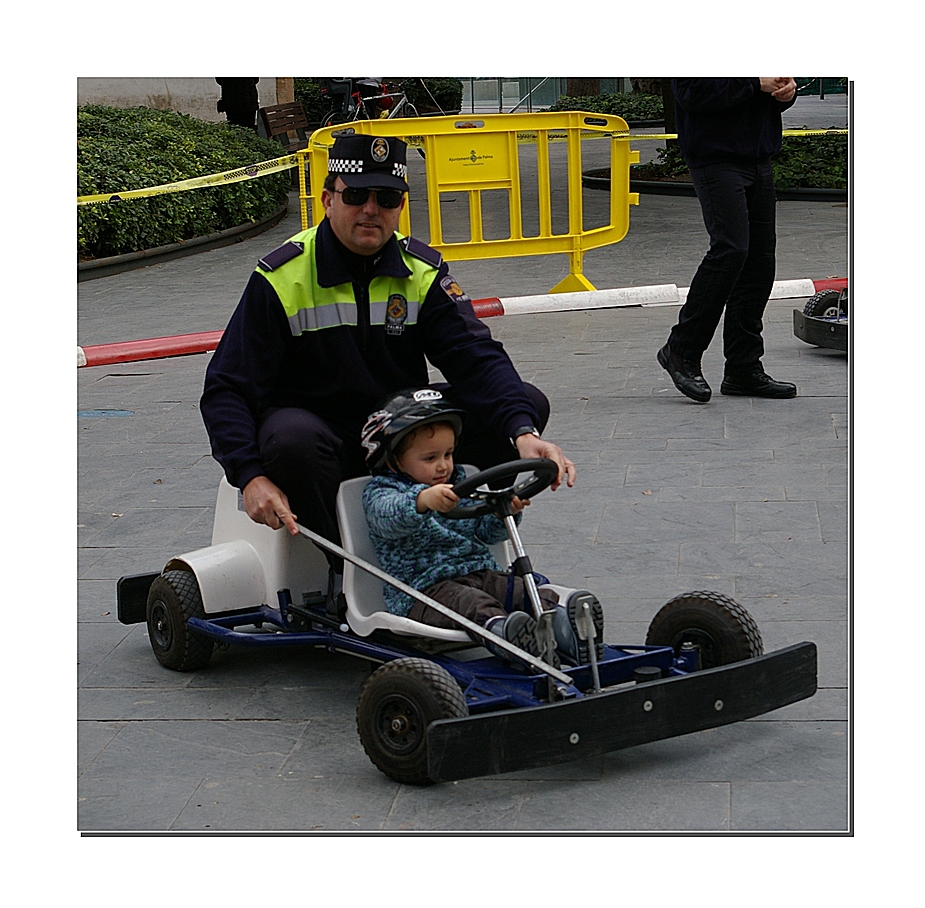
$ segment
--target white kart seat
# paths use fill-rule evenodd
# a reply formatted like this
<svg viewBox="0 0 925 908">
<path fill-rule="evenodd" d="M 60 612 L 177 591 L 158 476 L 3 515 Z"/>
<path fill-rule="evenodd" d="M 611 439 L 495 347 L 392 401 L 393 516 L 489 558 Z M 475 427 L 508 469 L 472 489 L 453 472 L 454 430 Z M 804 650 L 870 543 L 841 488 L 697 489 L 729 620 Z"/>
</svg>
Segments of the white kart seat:
<svg viewBox="0 0 925 908">
<path fill-rule="evenodd" d="M 365 638 L 378 628 L 399 634 L 419 636 L 448 641 L 472 642 L 465 630 L 436 628 L 389 612 L 383 598 L 383 581 L 349 562 L 345 562 L 343 588 L 347 605 L 347 622 L 354 632 Z M 337 514 L 343 549 L 376 566 L 381 567 L 369 536 L 367 523 L 362 503 L 362 494 L 369 477 L 359 477 L 342 483 L 337 496 Z M 499 564 L 506 564 L 504 542 L 491 547 Z M 467 475 L 472 475 L 476 469 L 466 466 Z"/>
</svg>

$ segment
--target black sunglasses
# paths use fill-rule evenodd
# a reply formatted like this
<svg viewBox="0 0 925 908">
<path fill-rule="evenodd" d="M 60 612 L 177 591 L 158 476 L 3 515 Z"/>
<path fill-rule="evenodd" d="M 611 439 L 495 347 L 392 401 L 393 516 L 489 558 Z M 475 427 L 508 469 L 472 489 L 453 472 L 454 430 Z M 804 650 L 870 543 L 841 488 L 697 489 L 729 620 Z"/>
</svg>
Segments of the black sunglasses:
<svg viewBox="0 0 925 908">
<path fill-rule="evenodd" d="M 350 206 L 360 206 L 366 204 L 371 192 L 375 193 L 376 204 L 383 209 L 394 209 L 400 206 L 404 193 L 396 189 L 377 189 L 348 187 L 342 190 L 333 190 L 333 192 L 341 194 L 343 202 Z"/>
</svg>

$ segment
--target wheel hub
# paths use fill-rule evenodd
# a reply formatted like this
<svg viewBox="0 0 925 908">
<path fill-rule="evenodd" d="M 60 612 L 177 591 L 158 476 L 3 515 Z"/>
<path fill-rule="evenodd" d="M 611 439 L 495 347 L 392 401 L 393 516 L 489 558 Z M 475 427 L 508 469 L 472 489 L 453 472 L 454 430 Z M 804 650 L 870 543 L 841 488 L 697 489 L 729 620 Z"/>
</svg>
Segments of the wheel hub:
<svg viewBox="0 0 925 908">
<path fill-rule="evenodd" d="M 407 718 L 402 715 L 394 717 L 391 722 L 391 728 L 394 733 L 398 734 L 402 734 L 406 732 L 409 726 Z"/>
<path fill-rule="evenodd" d="M 701 668 L 715 667 L 718 663 L 717 644 L 713 637 L 705 631 L 699 628 L 687 628 L 677 634 L 672 641 L 672 646 L 676 654 L 679 654 L 683 645 L 688 644 L 699 649 Z"/>
<path fill-rule="evenodd" d="M 399 696 L 394 696 L 387 699 L 380 708 L 378 724 L 383 745 L 395 755 L 399 755 L 412 752 L 419 746 L 423 738 L 426 726 L 419 711 L 409 699 Z"/>
<path fill-rule="evenodd" d="M 165 604 L 159 600 L 152 605 L 152 611 L 151 632 L 154 644 L 163 649 L 168 649 L 172 641 L 172 629 L 170 619 Z"/>
</svg>

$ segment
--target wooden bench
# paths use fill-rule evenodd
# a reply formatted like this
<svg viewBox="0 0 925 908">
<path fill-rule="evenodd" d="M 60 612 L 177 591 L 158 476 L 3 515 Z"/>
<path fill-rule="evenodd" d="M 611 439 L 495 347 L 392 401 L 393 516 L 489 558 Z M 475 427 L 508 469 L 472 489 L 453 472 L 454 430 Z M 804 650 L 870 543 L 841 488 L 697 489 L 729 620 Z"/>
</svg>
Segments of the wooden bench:
<svg viewBox="0 0 925 908">
<path fill-rule="evenodd" d="M 263 130 L 268 138 L 279 141 L 287 152 L 291 153 L 307 147 L 312 128 L 308 121 L 301 102 L 295 101 L 260 108 L 259 113 Z"/>
</svg>

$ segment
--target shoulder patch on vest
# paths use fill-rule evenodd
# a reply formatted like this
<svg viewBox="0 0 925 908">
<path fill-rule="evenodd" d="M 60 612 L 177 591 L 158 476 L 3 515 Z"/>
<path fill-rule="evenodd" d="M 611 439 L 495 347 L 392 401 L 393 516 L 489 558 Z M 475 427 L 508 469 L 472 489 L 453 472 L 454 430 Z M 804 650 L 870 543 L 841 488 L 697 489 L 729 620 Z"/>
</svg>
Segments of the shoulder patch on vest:
<svg viewBox="0 0 925 908">
<path fill-rule="evenodd" d="M 258 261 L 258 266 L 262 271 L 270 272 L 303 253 L 304 247 L 304 243 L 289 241 L 266 255 Z"/>
<path fill-rule="evenodd" d="M 399 241 L 401 245 L 407 253 L 431 265 L 436 268 L 442 264 L 443 259 L 441 253 L 437 250 L 411 236 L 408 236 Z"/>
<path fill-rule="evenodd" d="M 450 274 L 447 274 L 440 282 L 440 286 L 451 300 L 456 303 L 465 302 L 471 302 L 470 298 Z"/>
</svg>

